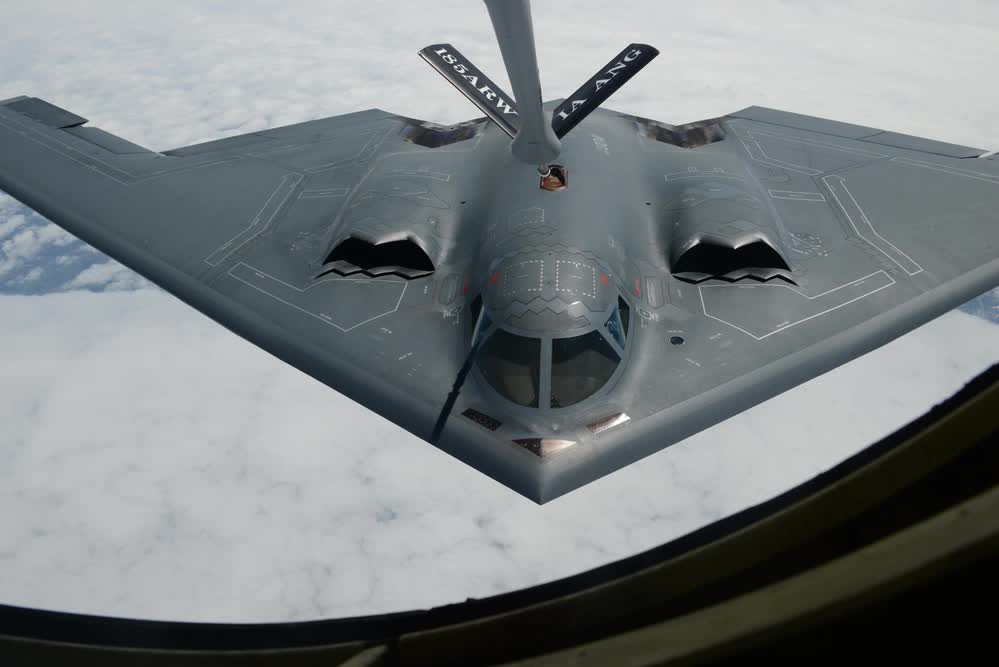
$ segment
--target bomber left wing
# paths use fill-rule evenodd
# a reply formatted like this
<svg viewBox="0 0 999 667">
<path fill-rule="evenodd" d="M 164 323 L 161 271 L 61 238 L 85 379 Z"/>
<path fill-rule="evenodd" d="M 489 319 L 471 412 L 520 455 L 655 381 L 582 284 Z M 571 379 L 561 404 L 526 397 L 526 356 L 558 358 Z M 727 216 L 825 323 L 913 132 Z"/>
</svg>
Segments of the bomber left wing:
<svg viewBox="0 0 999 667">
<path fill-rule="evenodd" d="M 0 102 L 0 188 L 80 238 L 143 275 L 229 329 L 422 438 L 431 439 L 463 360 L 461 303 L 463 272 L 460 256 L 450 252 L 464 238 L 458 219 L 459 195 L 474 171 L 463 167 L 473 154 L 481 121 L 445 129 L 372 109 L 163 152 L 151 151 L 87 124 L 85 119 L 39 99 L 22 97 Z M 486 442 L 482 454 L 457 454 L 515 488 L 519 476 Z M 453 424 L 437 445 L 453 452 L 447 438 L 473 449 L 475 439 L 484 439 L 470 425 Z M 376 158 L 393 153 L 389 166 Z"/>
</svg>

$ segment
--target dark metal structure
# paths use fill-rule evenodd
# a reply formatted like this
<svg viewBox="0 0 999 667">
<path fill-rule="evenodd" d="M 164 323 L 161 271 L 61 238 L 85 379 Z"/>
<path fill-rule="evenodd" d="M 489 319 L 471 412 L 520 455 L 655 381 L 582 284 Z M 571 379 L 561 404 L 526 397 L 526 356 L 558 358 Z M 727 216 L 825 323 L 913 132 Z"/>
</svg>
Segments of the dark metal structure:
<svg viewBox="0 0 999 667">
<path fill-rule="evenodd" d="M 260 347 L 538 503 L 553 499 L 890 341 L 999 283 L 999 159 L 977 149 L 760 107 L 678 127 L 597 107 L 658 53 L 648 45 L 632 44 L 567 99 L 543 104 L 527 1 L 488 2 L 517 100 L 507 95 L 447 43 L 427 47 L 420 54 L 496 122 L 480 119 L 447 128 L 373 109 L 157 153 L 88 125 L 86 119 L 35 97 L 0 101 L 0 188 Z"/>
</svg>

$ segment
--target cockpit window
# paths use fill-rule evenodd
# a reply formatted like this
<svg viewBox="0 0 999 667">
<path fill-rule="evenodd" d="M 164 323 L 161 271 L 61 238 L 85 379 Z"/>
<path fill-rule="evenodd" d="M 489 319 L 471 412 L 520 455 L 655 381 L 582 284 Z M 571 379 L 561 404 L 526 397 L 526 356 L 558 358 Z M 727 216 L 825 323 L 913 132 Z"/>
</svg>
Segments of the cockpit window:
<svg viewBox="0 0 999 667">
<path fill-rule="evenodd" d="M 605 328 L 622 349 L 625 345 L 625 334 L 619 311 L 615 310 L 614 312 L 605 324 Z"/>
<path fill-rule="evenodd" d="M 540 339 L 520 336 L 498 328 L 484 343 L 478 357 L 478 365 L 483 375 L 496 391 L 509 400 L 526 407 L 538 407 L 540 367 Z"/>
<path fill-rule="evenodd" d="M 482 300 L 481 295 L 476 296 L 470 306 L 471 320 L 473 323 L 477 321 L 481 311 L 482 305 Z"/>
<path fill-rule="evenodd" d="M 551 401 L 550 406 L 554 408 L 570 406 L 587 398 L 603 386 L 613 373 L 620 361 L 620 357 L 598 329 L 580 336 L 552 340 Z"/>
<path fill-rule="evenodd" d="M 618 308 L 614 311 L 605 324 L 605 328 L 622 349 L 625 347 L 625 341 L 627 333 L 629 314 L 629 309 L 626 303 L 618 296 Z"/>
</svg>

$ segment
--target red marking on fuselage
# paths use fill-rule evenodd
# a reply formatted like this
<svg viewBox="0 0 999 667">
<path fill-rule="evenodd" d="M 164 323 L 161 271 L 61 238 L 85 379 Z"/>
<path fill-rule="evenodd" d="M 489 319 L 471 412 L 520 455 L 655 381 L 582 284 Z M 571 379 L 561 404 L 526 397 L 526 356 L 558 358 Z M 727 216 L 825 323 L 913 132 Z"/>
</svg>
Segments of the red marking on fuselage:
<svg viewBox="0 0 999 667">
<path fill-rule="evenodd" d="M 600 279 L 603 285 L 607 285 L 609 284 L 609 280 L 607 275 L 603 274 L 601 274 Z"/>
<path fill-rule="evenodd" d="M 498 281 L 500 277 L 500 273 L 499 272 L 495 272 L 490 276 L 489 280 L 489 284 L 496 284 Z"/>
<path fill-rule="evenodd" d="M 634 290 L 636 298 L 641 296 L 640 287 L 640 282 L 638 278 L 635 278 L 634 285 Z"/>
</svg>

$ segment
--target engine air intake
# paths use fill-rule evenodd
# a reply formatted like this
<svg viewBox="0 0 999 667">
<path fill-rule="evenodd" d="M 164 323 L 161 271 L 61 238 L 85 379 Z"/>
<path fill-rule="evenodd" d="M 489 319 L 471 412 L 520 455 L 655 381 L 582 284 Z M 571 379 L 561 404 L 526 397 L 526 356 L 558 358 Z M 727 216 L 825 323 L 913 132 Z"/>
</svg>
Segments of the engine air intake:
<svg viewBox="0 0 999 667">
<path fill-rule="evenodd" d="M 426 276 L 434 272 L 435 268 L 431 260 L 424 250 L 414 241 L 406 239 L 373 244 L 361 239 L 350 237 L 337 244 L 324 261 L 320 276 L 333 272 L 344 276 L 359 273 L 375 276 L 394 274 L 409 279 Z"/>
<path fill-rule="evenodd" d="M 697 282 L 711 278 L 722 278 L 737 280 L 746 277 L 768 280 L 775 277 L 781 277 L 790 281 L 790 267 L 777 251 L 763 240 L 757 240 L 735 248 L 707 241 L 697 243 L 682 254 L 672 268 L 673 275 L 685 280 Z"/>
</svg>

